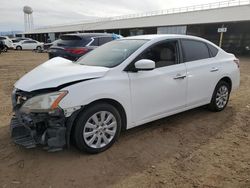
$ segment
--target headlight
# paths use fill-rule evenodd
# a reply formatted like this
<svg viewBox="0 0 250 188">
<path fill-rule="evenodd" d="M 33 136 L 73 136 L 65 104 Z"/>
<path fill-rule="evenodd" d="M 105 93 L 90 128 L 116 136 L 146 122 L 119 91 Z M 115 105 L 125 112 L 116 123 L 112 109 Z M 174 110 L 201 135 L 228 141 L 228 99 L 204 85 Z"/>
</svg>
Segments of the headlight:
<svg viewBox="0 0 250 188">
<path fill-rule="evenodd" d="M 40 95 L 36 96 L 27 100 L 22 106 L 20 110 L 20 111 L 25 113 L 36 112 L 49 112 L 58 108 L 59 104 L 60 101 L 66 96 L 68 92 L 66 91 L 58 91 L 60 92 L 56 92 Z"/>
</svg>

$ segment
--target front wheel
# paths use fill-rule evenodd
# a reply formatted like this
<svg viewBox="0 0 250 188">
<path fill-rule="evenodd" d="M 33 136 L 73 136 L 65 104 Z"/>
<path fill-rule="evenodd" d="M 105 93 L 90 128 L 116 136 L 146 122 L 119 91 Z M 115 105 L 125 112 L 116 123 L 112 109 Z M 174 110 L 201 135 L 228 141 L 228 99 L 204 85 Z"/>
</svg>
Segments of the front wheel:
<svg viewBox="0 0 250 188">
<path fill-rule="evenodd" d="M 37 46 L 36 49 L 37 51 L 41 51 L 42 47 L 41 49 L 41 46 Z"/>
<path fill-rule="evenodd" d="M 22 50 L 22 47 L 21 46 L 17 46 L 16 49 L 17 50 Z"/>
<path fill-rule="evenodd" d="M 220 81 L 217 85 L 214 91 L 212 99 L 209 105 L 209 109 L 216 112 L 221 111 L 226 107 L 229 100 L 230 92 L 230 87 L 228 83 L 224 81 Z"/>
<path fill-rule="evenodd" d="M 76 123 L 76 126 L 74 130 L 74 136 L 77 147 L 81 150 L 85 151 L 89 153 L 98 153 L 104 151 L 113 145 L 117 138 L 118 138 L 121 131 L 121 117 L 117 109 L 113 106 L 107 103 L 98 103 L 89 107 L 81 113 Z"/>
</svg>

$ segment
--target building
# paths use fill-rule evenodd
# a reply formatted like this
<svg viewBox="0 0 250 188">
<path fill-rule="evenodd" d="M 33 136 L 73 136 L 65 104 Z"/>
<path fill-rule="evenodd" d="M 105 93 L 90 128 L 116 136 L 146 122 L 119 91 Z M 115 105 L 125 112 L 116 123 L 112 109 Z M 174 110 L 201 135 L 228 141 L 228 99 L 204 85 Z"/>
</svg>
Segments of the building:
<svg viewBox="0 0 250 188">
<path fill-rule="evenodd" d="M 66 25 L 54 26 L 36 29 L 32 31 L 24 33 L 26 37 L 30 37 L 37 40 L 45 42 L 50 38 L 52 40 L 58 39 L 61 34 L 79 32 L 102 32 L 115 33 L 127 36 L 145 34 L 169 34 L 173 33 L 178 34 L 186 34 L 199 36 L 207 39 L 219 45 L 221 40 L 222 48 L 232 52 L 240 54 L 245 53 L 246 46 L 250 46 L 250 0 L 229 0 L 231 1 L 226 1 L 200 5 L 158 11 L 145 13 L 115 17 L 101 20 L 94 20 L 89 22 Z M 223 31 L 222 34 L 217 31 Z"/>
</svg>

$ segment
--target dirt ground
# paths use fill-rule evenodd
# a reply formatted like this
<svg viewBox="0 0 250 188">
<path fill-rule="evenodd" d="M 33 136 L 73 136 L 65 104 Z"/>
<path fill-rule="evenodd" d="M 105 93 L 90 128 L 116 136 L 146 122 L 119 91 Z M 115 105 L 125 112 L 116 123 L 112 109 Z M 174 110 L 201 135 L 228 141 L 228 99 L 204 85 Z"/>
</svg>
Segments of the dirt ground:
<svg viewBox="0 0 250 188">
<path fill-rule="evenodd" d="M 11 187 L 39 188 L 44 187 L 50 188 L 77 187 L 96 188 L 113 187 L 123 188 L 132 187 L 174 187 L 215 188 L 219 187 L 232 188 L 250 188 L 250 182 L 250 67 L 250 58 L 241 58 L 241 86 L 239 90 L 232 94 L 228 107 L 220 113 L 211 113 L 203 107 L 192 110 L 147 124 L 123 133 L 117 143 L 111 148 L 105 152 L 97 155 L 89 155 L 78 151 L 73 147 L 57 153 L 48 153 L 40 148 L 27 150 L 14 145 L 10 138 L 8 125 L 11 115 L 11 104 L 10 97 L 14 82 L 24 74 L 47 59 L 47 54 L 28 52 L 21 52 L 11 51 L 0 55 L 0 172 L 0 187 L 6 188 Z"/>
</svg>

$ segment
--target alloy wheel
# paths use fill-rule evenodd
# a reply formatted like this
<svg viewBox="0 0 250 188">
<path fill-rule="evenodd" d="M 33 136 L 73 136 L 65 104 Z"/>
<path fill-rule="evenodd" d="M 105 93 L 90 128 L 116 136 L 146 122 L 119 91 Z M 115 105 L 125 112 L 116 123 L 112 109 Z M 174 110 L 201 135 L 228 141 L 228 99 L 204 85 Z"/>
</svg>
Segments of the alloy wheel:
<svg viewBox="0 0 250 188">
<path fill-rule="evenodd" d="M 224 85 L 222 85 L 218 90 L 216 94 L 216 103 L 217 107 L 221 109 L 224 108 L 227 103 L 229 95 L 229 93 L 228 88 Z"/>
<path fill-rule="evenodd" d="M 112 141 L 115 136 L 117 129 L 117 121 L 115 117 L 111 112 L 105 111 L 99 111 L 101 112 L 97 112 L 90 117 L 87 121 L 84 127 L 83 132 L 83 137 L 85 142 L 89 147 L 94 148 L 102 148 L 106 146 Z"/>
</svg>

